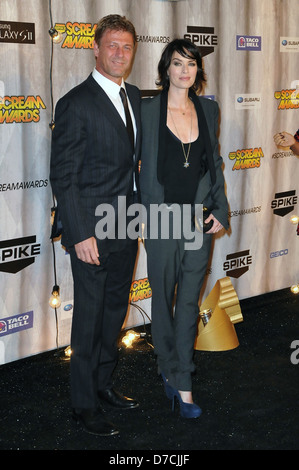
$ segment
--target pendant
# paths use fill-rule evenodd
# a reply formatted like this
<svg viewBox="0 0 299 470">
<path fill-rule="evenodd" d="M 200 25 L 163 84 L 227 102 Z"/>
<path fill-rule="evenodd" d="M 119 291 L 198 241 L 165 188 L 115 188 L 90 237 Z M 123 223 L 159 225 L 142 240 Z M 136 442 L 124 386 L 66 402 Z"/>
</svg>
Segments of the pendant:
<svg viewBox="0 0 299 470">
<path fill-rule="evenodd" d="M 185 162 L 184 164 L 184 168 L 188 168 L 190 164 L 189 162 Z"/>
</svg>

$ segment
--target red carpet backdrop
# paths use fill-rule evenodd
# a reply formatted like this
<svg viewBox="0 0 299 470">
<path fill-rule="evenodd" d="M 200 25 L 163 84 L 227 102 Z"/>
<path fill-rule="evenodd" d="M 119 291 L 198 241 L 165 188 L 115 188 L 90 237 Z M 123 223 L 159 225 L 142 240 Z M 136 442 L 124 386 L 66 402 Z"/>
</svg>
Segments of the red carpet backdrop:
<svg viewBox="0 0 299 470">
<path fill-rule="evenodd" d="M 72 313 L 73 287 L 68 255 L 57 240 L 52 246 L 50 216 L 53 199 L 49 181 L 49 164 L 53 108 L 60 97 L 88 76 L 94 65 L 92 45 L 94 26 L 99 18 L 110 13 L 126 15 L 135 25 L 138 35 L 138 45 L 134 66 L 128 81 L 137 85 L 145 95 L 154 94 L 158 60 L 165 45 L 175 37 L 189 37 L 201 50 L 208 81 L 204 93 L 208 99 L 218 100 L 221 112 L 219 138 L 230 207 L 230 232 L 215 238 L 213 259 L 207 273 L 203 298 L 208 294 L 218 279 L 229 276 L 240 299 L 246 298 L 289 287 L 298 281 L 298 238 L 295 225 L 290 222 L 291 215 L 299 215 L 298 199 L 299 161 L 292 151 L 277 149 L 272 136 L 283 129 L 294 134 L 299 127 L 299 0 L 85 0 L 1 0 L 0 5 L 0 337 L 0 364 L 69 344 Z M 151 291 L 147 280 L 146 257 L 141 244 L 132 288 L 126 326 L 134 326 L 150 319 Z M 55 311 L 47 304 L 55 283 L 60 287 L 61 306 Z M 61 35 L 60 42 L 53 42 L 48 31 L 54 27 Z"/>
</svg>

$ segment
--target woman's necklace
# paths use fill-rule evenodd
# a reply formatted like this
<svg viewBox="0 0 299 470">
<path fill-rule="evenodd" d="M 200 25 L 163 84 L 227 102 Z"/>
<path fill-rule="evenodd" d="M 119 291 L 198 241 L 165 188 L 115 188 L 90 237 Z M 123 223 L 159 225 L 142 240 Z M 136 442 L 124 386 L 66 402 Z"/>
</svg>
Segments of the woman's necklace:
<svg viewBox="0 0 299 470">
<path fill-rule="evenodd" d="M 192 126 L 192 108 L 191 111 L 191 121 L 190 132 L 190 136 L 187 153 L 186 153 L 184 144 L 183 143 L 180 137 L 180 135 L 176 127 L 175 122 L 172 115 L 171 109 L 168 107 L 172 121 L 178 137 L 180 141 L 184 156 L 185 160 L 184 164 L 184 168 L 188 168 L 190 164 L 189 160 L 189 156 L 191 147 Z M 185 115 L 185 113 L 182 114 Z"/>
</svg>

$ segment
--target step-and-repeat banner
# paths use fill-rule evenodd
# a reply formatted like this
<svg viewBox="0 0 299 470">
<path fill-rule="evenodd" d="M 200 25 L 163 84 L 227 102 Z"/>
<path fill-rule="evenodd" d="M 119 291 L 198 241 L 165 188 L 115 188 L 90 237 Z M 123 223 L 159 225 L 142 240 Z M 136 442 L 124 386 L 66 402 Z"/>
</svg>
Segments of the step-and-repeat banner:
<svg viewBox="0 0 299 470">
<path fill-rule="evenodd" d="M 53 197 L 49 181 L 49 165 L 53 108 L 60 97 L 88 76 L 94 66 L 93 45 L 94 26 L 101 17 L 111 13 L 126 15 L 134 24 L 138 35 L 138 44 L 134 66 L 128 81 L 135 84 L 147 95 L 154 92 L 158 61 L 165 45 L 175 37 L 187 37 L 201 49 L 208 81 L 204 93 L 208 99 L 218 100 L 221 112 L 219 140 L 230 208 L 230 231 L 215 238 L 212 260 L 206 275 L 203 297 L 207 295 L 218 279 L 229 276 L 240 300 L 284 288 L 298 282 L 298 238 L 295 225 L 290 222 L 291 215 L 298 215 L 298 158 L 289 150 L 277 149 L 272 136 L 283 129 L 294 134 L 299 127 L 299 17 L 298 0 L 84 0 L 1 0 L 0 5 L 0 353 L 0 363 L 6 363 L 69 343 L 73 300 L 73 286 L 68 254 L 58 241 L 50 242 L 50 219 Z M 150 320 L 151 290 L 147 279 L 146 256 L 141 243 L 130 298 L 126 326 L 140 325 Z M 61 306 L 54 311 L 48 304 L 54 284 L 60 287 Z M 52 27 L 59 33 L 54 43 L 49 33 Z"/>
</svg>

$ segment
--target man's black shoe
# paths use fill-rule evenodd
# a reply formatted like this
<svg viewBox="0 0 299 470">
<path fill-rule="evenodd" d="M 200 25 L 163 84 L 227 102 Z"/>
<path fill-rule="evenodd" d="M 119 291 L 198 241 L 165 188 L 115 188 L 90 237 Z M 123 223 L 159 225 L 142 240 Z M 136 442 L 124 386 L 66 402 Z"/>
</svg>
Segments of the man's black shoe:
<svg viewBox="0 0 299 470">
<path fill-rule="evenodd" d="M 101 401 L 115 408 L 124 409 L 133 409 L 138 407 L 139 405 L 140 404 L 136 401 L 130 398 L 123 396 L 113 389 L 109 389 L 105 390 L 102 390 L 98 391 L 98 395 Z"/>
<path fill-rule="evenodd" d="M 81 423 L 86 431 L 92 434 L 103 436 L 110 436 L 118 434 L 119 432 L 114 426 L 114 425 L 106 421 L 101 411 L 99 410 L 73 410 L 73 418 L 77 423 Z"/>
</svg>

